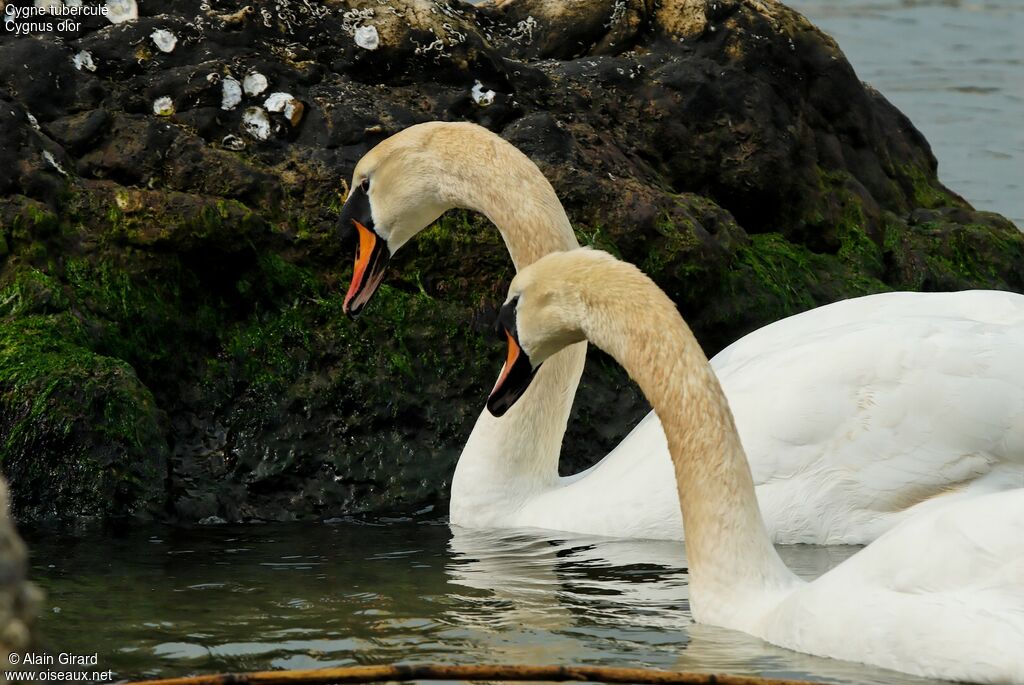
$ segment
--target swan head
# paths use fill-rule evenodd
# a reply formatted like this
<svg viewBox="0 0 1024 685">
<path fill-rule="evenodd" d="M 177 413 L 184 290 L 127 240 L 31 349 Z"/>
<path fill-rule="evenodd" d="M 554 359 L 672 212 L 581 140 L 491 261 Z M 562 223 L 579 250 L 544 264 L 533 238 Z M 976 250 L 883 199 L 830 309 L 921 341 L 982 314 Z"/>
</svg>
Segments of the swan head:
<svg viewBox="0 0 1024 685">
<path fill-rule="evenodd" d="M 498 380 L 487 401 L 488 410 L 495 416 L 501 416 L 522 396 L 543 362 L 564 348 L 586 339 L 585 323 L 587 319 L 586 286 L 592 279 L 600 278 L 600 269 L 616 259 L 602 251 L 580 248 L 571 251 L 550 253 L 519 272 L 511 283 L 506 301 L 500 309 L 496 325 L 498 335 L 508 343 L 508 354 Z"/>
<path fill-rule="evenodd" d="M 465 160 L 467 142 L 490 133 L 480 127 L 466 123 L 430 122 L 407 128 L 381 142 L 360 159 L 354 170 L 350 190 L 339 219 L 341 232 L 348 237 L 354 230 L 358 236 L 354 273 L 344 304 L 346 314 L 354 317 L 370 300 L 382 281 L 389 260 L 411 238 L 434 222 L 441 214 L 455 206 L 451 187 L 460 183 L 455 176 Z"/>
</svg>

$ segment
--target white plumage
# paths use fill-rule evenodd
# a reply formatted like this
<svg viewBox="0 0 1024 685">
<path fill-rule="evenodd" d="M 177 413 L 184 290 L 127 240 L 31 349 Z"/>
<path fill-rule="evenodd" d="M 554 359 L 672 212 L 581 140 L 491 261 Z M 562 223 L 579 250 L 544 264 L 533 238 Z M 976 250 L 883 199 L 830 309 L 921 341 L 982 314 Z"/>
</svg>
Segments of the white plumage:
<svg viewBox="0 0 1024 685">
<path fill-rule="evenodd" d="M 959 293 L 896 293 L 868 296 L 828 305 L 766 326 L 730 346 L 712 360 L 731 405 L 752 466 L 758 497 L 772 539 L 778 543 L 868 543 L 913 511 L 966 496 L 1024 486 L 1024 295 L 990 291 Z M 499 419 L 482 413 L 462 453 L 452 483 L 451 522 L 466 527 L 533 527 L 607 536 L 681 539 L 682 526 L 663 429 L 652 412 L 598 465 L 573 477 L 559 478 L 557 466 L 566 424 L 585 359 L 584 343 L 563 350 L 544 365 L 528 392 L 530 401 Z M 571 225 L 550 184 L 525 155 L 493 133 L 473 124 L 433 122 L 411 127 L 383 141 L 360 161 L 353 175 L 353 189 L 365 181 L 376 232 L 393 253 L 449 207 L 464 207 L 484 213 L 499 228 L 516 266 L 522 268 L 548 252 L 578 247 Z"/>
<path fill-rule="evenodd" d="M 751 466 L 758 499 L 769 533 L 775 543 L 866 544 L 912 513 L 960 498 L 1024 486 L 1024 295 L 996 291 L 968 291 L 956 293 L 887 293 L 838 302 L 773 323 L 737 341 L 710 360 L 730 403 Z M 598 535 L 680 539 L 682 526 L 664 431 L 653 411 L 607 456 L 586 472 L 565 478 L 529 498 L 490 525 L 551 528 Z M 473 512 L 460 512 L 459 523 L 473 525 Z M 489 476 L 477 473 L 477 483 Z"/>
<path fill-rule="evenodd" d="M 577 250 L 547 256 L 519 273 L 512 282 L 506 307 L 514 308 L 518 347 L 536 365 L 576 334 L 589 338 L 625 366 L 663 419 L 679 503 L 686 521 L 692 611 L 697 621 L 743 631 L 780 646 L 815 655 L 860 662 L 924 676 L 984 683 L 1024 683 L 1024 490 L 1018 489 L 951 501 L 916 512 L 849 559 L 810 583 L 801 581 L 784 566 L 768 539 L 747 461 L 720 385 L 671 301 L 636 268 L 597 251 Z M 998 371 L 1002 346 L 965 358 L 946 328 L 933 328 L 937 314 L 922 299 L 916 326 L 904 329 L 895 321 L 890 333 L 929 332 L 917 341 L 919 352 L 890 350 L 868 365 L 859 354 L 845 359 L 849 364 L 829 378 L 845 378 L 852 389 L 864 383 L 897 383 L 911 370 L 926 374 L 928 391 L 942 394 L 958 387 L 948 382 L 969 372 L 988 378 Z M 959 431 L 980 421 L 969 411 L 967 420 L 946 407 L 958 399 L 929 397 L 913 391 L 888 408 L 913 399 L 936 413 L 937 425 L 918 433 L 924 446 L 933 434 L 964 449 L 985 445 L 993 453 L 1018 445 L 1019 432 L 984 444 L 973 435 L 958 442 Z M 1014 322 L 1011 298 L 971 293 L 946 299 L 951 310 L 961 308 L 958 325 L 969 316 L 980 329 L 998 328 L 994 320 Z M 892 490 L 907 489 L 906 472 L 926 478 L 921 463 L 911 460 L 880 470 L 873 483 L 891 484 Z M 916 317 L 900 308 L 916 299 L 900 294 L 882 297 L 872 313 L 904 312 L 911 321 Z M 996 413 L 992 420 L 1007 420 L 999 410 L 1005 400 L 1020 401 L 1010 393 L 990 389 L 996 396 L 975 398 Z M 830 423 L 825 431 L 799 430 L 802 444 L 841 437 Z M 841 321 L 864 301 L 836 304 L 822 315 Z M 853 451 L 835 469 L 863 470 L 871 461 Z M 890 423 L 867 402 L 862 423 L 904 424 L 902 415 Z M 938 469 L 956 473 L 967 456 L 935 463 Z M 729 354 L 732 363 L 762 363 L 739 348 Z M 851 354 L 861 337 L 855 335 L 843 349 Z M 778 419 L 793 407 L 781 397 Z M 829 402 L 822 416 L 834 417 Z M 794 330 L 809 322 L 794 320 Z M 854 328 L 870 334 L 872 327 Z"/>
</svg>

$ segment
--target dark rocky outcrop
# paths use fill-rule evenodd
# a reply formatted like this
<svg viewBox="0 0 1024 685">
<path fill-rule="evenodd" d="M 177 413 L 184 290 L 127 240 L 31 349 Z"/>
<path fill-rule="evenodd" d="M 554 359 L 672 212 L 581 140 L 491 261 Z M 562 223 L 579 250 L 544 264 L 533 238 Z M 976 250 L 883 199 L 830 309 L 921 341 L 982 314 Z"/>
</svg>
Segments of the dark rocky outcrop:
<svg viewBox="0 0 1024 685">
<path fill-rule="evenodd" d="M 10 659 L 11 653 L 24 654 L 34 645 L 32 630 L 37 609 L 41 597 L 39 591 L 26 579 L 28 563 L 26 550 L 14 527 L 9 514 L 7 484 L 0 476 L 0 675 L 6 676 L 7 671 L 16 670 L 21 671 L 36 670 L 31 666 L 22 666 L 19 659 Z"/>
<path fill-rule="evenodd" d="M 352 256 L 334 230 L 346 180 L 359 157 L 381 139 L 415 122 L 464 118 L 494 129 L 528 153 L 552 180 L 582 240 L 640 264 L 677 301 L 709 354 L 768 321 L 841 298 L 890 289 L 931 290 L 982 287 L 1024 290 L 1024 237 L 1003 217 L 977 211 L 937 181 L 935 158 L 914 126 L 878 93 L 860 83 L 835 42 L 779 2 L 748 0 L 513 0 L 474 7 L 456 0 L 233 1 L 141 0 L 138 20 L 117 24 L 91 17 L 73 34 L 0 36 L 0 411 L 0 465 L 12 483 L 14 508 L 22 518 L 163 517 L 187 520 L 328 517 L 348 512 L 422 509 L 443 500 L 448 476 L 499 365 L 502 351 L 489 340 L 489 324 L 512 271 L 499 236 L 481 217 L 454 211 L 399 255 L 387 286 L 358 323 L 341 316 L 340 300 Z M 595 353 L 583 383 L 565 453 L 569 469 L 604 453 L 646 408 L 617 367 Z M 258 72 L 269 84 L 258 96 L 241 91 L 245 77 Z M 163 53 L 152 36 L 161 29 L 175 34 L 174 50 Z M 280 107 L 265 106 L 276 91 Z"/>
</svg>

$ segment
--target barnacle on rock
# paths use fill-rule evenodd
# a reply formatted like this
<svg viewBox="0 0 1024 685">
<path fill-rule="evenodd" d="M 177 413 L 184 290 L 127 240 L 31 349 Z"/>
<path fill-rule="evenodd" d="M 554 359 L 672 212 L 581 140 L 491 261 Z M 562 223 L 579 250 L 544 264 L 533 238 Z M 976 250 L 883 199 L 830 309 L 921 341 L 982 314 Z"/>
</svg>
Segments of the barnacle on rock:
<svg viewBox="0 0 1024 685">
<path fill-rule="evenodd" d="M 235 79 L 231 77 L 225 77 L 222 82 L 222 96 L 221 109 L 226 110 L 233 110 L 242 100 L 242 85 Z"/>
<path fill-rule="evenodd" d="M 138 19 L 138 7 L 135 0 L 106 0 L 107 11 L 106 16 L 111 23 L 117 24 Z"/>
<path fill-rule="evenodd" d="M 161 52 L 168 53 L 173 51 L 177 43 L 177 37 L 171 32 L 165 29 L 158 29 L 151 34 L 151 38 L 156 46 Z"/>
<path fill-rule="evenodd" d="M 244 77 L 242 84 L 245 94 L 252 96 L 257 95 L 265 91 L 268 86 L 268 80 L 264 75 L 258 72 L 251 72 Z"/>
<path fill-rule="evenodd" d="M 376 50 L 380 44 L 380 40 L 378 32 L 375 26 L 367 25 L 355 29 L 354 34 L 354 42 L 360 47 L 369 50 Z"/>
<path fill-rule="evenodd" d="M 243 114 L 242 125 L 244 131 L 253 138 L 261 141 L 266 140 L 270 137 L 271 131 L 271 123 L 266 111 L 260 107 L 248 107 Z"/>
<path fill-rule="evenodd" d="M 72 61 L 78 71 L 84 69 L 91 72 L 95 72 L 97 68 L 89 51 L 85 50 L 81 50 L 73 56 Z"/>
<path fill-rule="evenodd" d="M 160 116 L 169 116 L 175 113 L 175 110 L 172 98 L 168 96 L 162 96 L 153 101 L 153 113 Z"/>
</svg>

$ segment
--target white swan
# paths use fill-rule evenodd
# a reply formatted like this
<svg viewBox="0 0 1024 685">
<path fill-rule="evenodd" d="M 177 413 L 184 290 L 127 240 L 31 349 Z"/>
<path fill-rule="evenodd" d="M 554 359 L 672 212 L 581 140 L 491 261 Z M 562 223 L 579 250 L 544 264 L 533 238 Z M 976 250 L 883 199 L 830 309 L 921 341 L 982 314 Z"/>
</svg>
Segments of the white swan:
<svg viewBox="0 0 1024 685">
<path fill-rule="evenodd" d="M 796 651 L 865 663 L 924 676 L 989 683 L 1024 683 L 1024 490 L 1002 492 L 953 502 L 911 517 L 847 560 L 812 582 L 801 581 L 786 568 L 768 538 L 755 494 L 752 476 L 725 396 L 699 345 L 669 298 L 637 268 L 602 252 L 582 249 L 546 256 L 516 275 L 498 319 L 508 337 L 509 356 L 487 406 L 499 415 L 518 400 L 539 364 L 566 345 L 587 339 L 613 356 L 635 379 L 661 418 L 675 470 L 679 502 L 686 522 L 691 610 L 696 621 L 739 630 Z"/>
<path fill-rule="evenodd" d="M 870 296 L 833 304 L 774 323 L 740 340 L 712 360 L 735 412 L 742 439 L 751 458 L 759 500 L 772 540 L 781 543 L 868 543 L 913 510 L 955 497 L 1024 485 L 1024 295 L 988 291 L 934 294 L 900 293 Z M 597 466 L 568 478 L 558 477 L 558 457 L 572 402 L 585 360 L 585 343 L 565 349 L 545 365 L 530 390 L 532 398 L 500 419 L 482 413 L 458 461 L 452 484 L 451 523 L 469 527 L 533 527 L 607 536 L 682 539 L 682 527 L 664 434 L 653 411 Z M 498 228 L 518 269 L 548 253 L 578 247 L 569 221 L 552 187 L 529 158 L 498 136 L 474 124 L 437 122 L 413 126 L 383 141 L 359 161 L 340 221 L 345 229 L 357 224 L 361 243 L 345 309 L 358 313 L 381 282 L 389 257 L 446 210 L 457 206 L 483 212 Z"/>
</svg>

